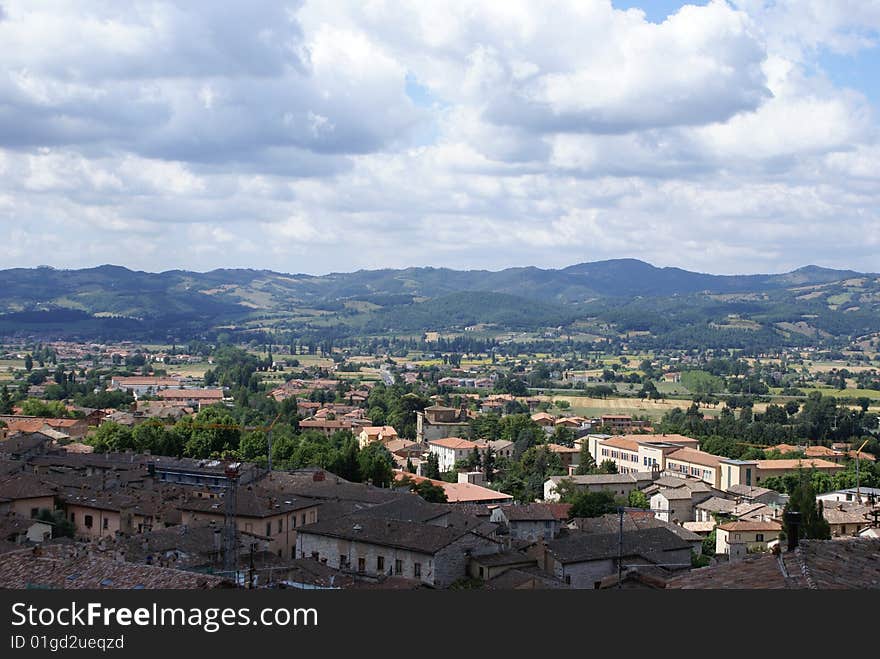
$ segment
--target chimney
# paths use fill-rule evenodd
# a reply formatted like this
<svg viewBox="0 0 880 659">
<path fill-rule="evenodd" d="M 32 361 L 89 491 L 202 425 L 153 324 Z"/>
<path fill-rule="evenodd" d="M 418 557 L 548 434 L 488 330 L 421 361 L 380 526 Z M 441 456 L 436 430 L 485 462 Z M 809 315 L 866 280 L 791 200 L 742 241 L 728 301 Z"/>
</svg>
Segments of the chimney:
<svg viewBox="0 0 880 659">
<path fill-rule="evenodd" d="M 787 548 L 789 552 L 793 551 L 798 547 L 801 519 L 801 512 L 789 511 L 784 514 L 784 518 L 788 532 L 787 535 Z"/>
</svg>

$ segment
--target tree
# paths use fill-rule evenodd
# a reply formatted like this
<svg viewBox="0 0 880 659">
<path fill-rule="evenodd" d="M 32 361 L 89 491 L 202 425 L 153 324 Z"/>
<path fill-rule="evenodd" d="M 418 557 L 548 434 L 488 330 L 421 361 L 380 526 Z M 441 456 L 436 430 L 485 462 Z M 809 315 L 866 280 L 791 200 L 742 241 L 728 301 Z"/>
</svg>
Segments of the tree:
<svg viewBox="0 0 880 659">
<path fill-rule="evenodd" d="M 628 506 L 637 508 L 646 509 L 650 509 L 650 503 L 648 498 L 642 491 L 634 489 L 630 491 L 628 498 Z"/>
<path fill-rule="evenodd" d="M 597 492 L 584 491 L 577 494 L 568 501 L 572 506 L 569 512 L 570 517 L 598 517 L 602 515 L 615 512 L 618 507 L 613 494 L 605 490 Z"/>
<path fill-rule="evenodd" d="M 36 519 L 40 521 L 46 522 L 52 525 L 52 538 L 68 537 L 73 538 L 75 534 L 75 524 L 68 520 L 63 510 L 51 511 L 48 509 L 44 508 L 39 510 Z"/>
<path fill-rule="evenodd" d="M 131 428 L 127 427 L 112 421 L 104 421 L 87 441 L 94 447 L 95 452 L 102 453 L 108 452 L 123 451 L 127 449 L 134 449 L 134 442 Z"/>
<path fill-rule="evenodd" d="M 786 512 L 800 512 L 799 537 L 803 539 L 831 539 L 830 525 L 824 517 L 822 503 L 817 504 L 816 493 L 811 480 L 806 472 L 800 470 L 798 474 L 798 483 L 791 491 L 790 497 L 783 511 L 783 517 L 786 535 L 792 532 L 788 522 Z"/>
<path fill-rule="evenodd" d="M 6 384 L 4 384 L 0 390 L 0 414 L 11 414 L 13 410 L 13 406 L 12 397 Z"/>
<path fill-rule="evenodd" d="M 24 362 L 25 369 L 28 373 L 33 369 L 34 361 L 32 356 L 29 352 L 25 357 Z"/>
<path fill-rule="evenodd" d="M 425 500 L 429 502 L 438 503 L 447 503 L 448 499 L 445 491 L 442 486 L 436 485 L 426 479 L 410 486 L 411 491 L 417 494 Z"/>
<path fill-rule="evenodd" d="M 393 478 L 393 460 L 387 449 L 379 442 L 372 442 L 360 451 L 358 458 L 360 473 L 364 481 L 368 482 L 377 487 L 389 487 Z"/>
<path fill-rule="evenodd" d="M 598 473 L 603 474 L 618 474 L 618 469 L 616 464 L 613 460 L 607 459 L 602 461 L 598 468 Z"/>
<path fill-rule="evenodd" d="M 490 445 L 486 450 L 483 457 L 483 469 L 486 482 L 491 483 L 495 477 L 495 461 L 496 463 L 495 452 Z"/>
<path fill-rule="evenodd" d="M 437 454 L 433 453 L 430 453 L 426 461 L 424 472 L 426 477 L 430 479 L 439 480 L 441 475 L 439 468 L 439 460 Z"/>
<path fill-rule="evenodd" d="M 582 442 L 580 450 L 579 463 L 575 470 L 575 475 L 586 475 L 594 473 L 597 466 L 595 460 L 589 450 L 589 445 L 585 438 Z"/>
</svg>

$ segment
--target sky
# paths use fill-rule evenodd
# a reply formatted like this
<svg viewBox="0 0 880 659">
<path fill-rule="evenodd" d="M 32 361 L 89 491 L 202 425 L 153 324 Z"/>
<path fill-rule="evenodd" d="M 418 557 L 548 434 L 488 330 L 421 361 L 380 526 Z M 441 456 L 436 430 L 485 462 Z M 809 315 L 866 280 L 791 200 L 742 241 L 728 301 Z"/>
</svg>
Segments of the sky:
<svg viewBox="0 0 880 659">
<path fill-rule="evenodd" d="M 245 267 L 308 274 L 416 266 L 492 269 L 531 265 L 548 268 L 612 258 L 637 258 L 659 265 L 722 274 L 783 272 L 809 264 L 880 272 L 880 0 L 716 0 L 700 3 L 592 0 L 297 1 L 0 0 L 0 268 L 45 265 L 72 269 L 110 263 L 148 271 Z"/>
</svg>

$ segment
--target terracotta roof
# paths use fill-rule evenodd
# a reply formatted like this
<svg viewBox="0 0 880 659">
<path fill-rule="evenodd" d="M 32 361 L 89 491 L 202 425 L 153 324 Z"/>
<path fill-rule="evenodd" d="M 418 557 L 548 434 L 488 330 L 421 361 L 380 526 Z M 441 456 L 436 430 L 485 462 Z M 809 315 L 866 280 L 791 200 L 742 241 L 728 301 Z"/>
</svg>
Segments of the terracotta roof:
<svg viewBox="0 0 880 659">
<path fill-rule="evenodd" d="M 618 437 L 612 437 L 601 442 L 601 447 L 607 447 L 623 449 L 634 451 L 638 451 L 638 442 L 625 436 Z"/>
<path fill-rule="evenodd" d="M 772 470 L 794 470 L 800 467 L 807 468 L 814 468 L 834 470 L 843 470 L 844 466 L 822 459 L 817 458 L 815 459 L 792 459 L 770 460 L 757 460 L 756 463 L 757 468 L 763 471 Z"/>
<path fill-rule="evenodd" d="M 771 532 L 778 532 L 782 530 L 782 524 L 772 521 L 749 521 L 741 520 L 720 524 L 717 528 L 730 532 L 744 532 L 753 531 L 760 532 L 764 531 Z"/>
<path fill-rule="evenodd" d="M 710 467 L 719 467 L 721 458 L 712 454 L 706 452 L 688 448 L 682 448 L 668 455 L 667 459 L 690 463 Z"/>
<path fill-rule="evenodd" d="M 232 582 L 216 576 L 152 566 L 121 562 L 87 552 L 84 548 L 74 545 L 53 545 L 5 553 L 0 564 L 0 588 L 21 589 L 29 588 L 78 589 L 198 589 L 232 587 Z"/>
<path fill-rule="evenodd" d="M 428 444 L 445 448 L 460 450 L 464 449 L 471 450 L 480 446 L 478 443 L 469 440 L 456 437 L 449 437 L 435 440 L 430 440 Z"/>
<path fill-rule="evenodd" d="M 698 569 L 670 580 L 667 584 L 667 588 L 707 589 L 880 589 L 880 539 L 856 539 L 818 540 L 802 540 L 795 552 L 784 552 L 778 556 L 771 554 L 764 554 L 739 561 Z"/>
<path fill-rule="evenodd" d="M 165 389 L 157 392 L 157 396 L 164 399 L 189 399 L 193 400 L 200 399 L 222 400 L 223 396 L 223 389 Z"/>
</svg>

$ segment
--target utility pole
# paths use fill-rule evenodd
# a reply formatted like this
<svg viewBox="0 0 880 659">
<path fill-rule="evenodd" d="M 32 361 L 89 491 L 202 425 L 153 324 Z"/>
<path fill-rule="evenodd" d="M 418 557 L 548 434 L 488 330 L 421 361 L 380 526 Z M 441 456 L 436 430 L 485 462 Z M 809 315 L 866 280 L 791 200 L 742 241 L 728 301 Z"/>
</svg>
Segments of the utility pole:
<svg viewBox="0 0 880 659">
<path fill-rule="evenodd" d="M 623 537 L 624 509 L 622 506 L 618 508 L 619 522 L 618 563 L 618 575 L 617 588 L 622 589 L 622 577 Z"/>
<path fill-rule="evenodd" d="M 225 493 L 224 536 L 224 571 L 236 573 L 236 581 L 237 583 L 238 553 L 238 540 L 236 515 L 237 511 L 237 492 L 239 475 L 239 463 L 229 463 L 226 468 L 225 473 L 227 485 Z"/>
</svg>

